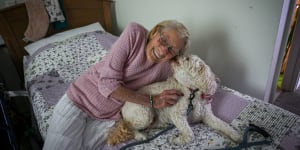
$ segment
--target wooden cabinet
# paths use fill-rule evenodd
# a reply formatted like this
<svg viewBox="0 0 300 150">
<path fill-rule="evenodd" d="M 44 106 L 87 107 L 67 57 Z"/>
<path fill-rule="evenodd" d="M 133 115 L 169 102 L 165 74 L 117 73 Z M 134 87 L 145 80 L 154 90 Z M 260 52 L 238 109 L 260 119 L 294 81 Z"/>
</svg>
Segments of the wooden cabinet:
<svg viewBox="0 0 300 150">
<path fill-rule="evenodd" d="M 10 7 L 4 8 L 0 10 L 0 34 L 5 42 L 6 46 L 9 50 L 9 54 L 13 62 L 16 67 L 16 69 L 21 80 L 23 81 L 24 77 L 23 76 L 23 56 L 28 54 L 26 54 L 26 52 L 23 47 L 27 44 L 22 40 L 28 23 L 28 18 L 25 5 L 23 2 L 22 4 L 18 4 Z"/>
</svg>

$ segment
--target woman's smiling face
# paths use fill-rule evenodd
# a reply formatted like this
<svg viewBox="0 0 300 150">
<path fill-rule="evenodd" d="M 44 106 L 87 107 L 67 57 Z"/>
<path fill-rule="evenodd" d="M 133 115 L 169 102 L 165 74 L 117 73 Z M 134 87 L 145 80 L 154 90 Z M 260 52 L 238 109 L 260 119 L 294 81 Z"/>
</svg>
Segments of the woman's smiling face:
<svg viewBox="0 0 300 150">
<path fill-rule="evenodd" d="M 149 60 L 156 63 L 164 62 L 168 61 L 179 54 L 182 49 L 184 49 L 184 41 L 176 30 L 169 28 L 170 29 L 161 30 L 159 29 L 151 36 L 146 48 L 146 52 L 148 60 Z"/>
</svg>

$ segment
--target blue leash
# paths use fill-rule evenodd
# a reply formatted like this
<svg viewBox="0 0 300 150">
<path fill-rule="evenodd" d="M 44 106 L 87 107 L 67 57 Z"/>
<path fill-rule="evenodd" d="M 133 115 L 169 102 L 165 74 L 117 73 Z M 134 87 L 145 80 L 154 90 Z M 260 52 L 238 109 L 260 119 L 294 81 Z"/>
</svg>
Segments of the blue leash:
<svg viewBox="0 0 300 150">
<path fill-rule="evenodd" d="M 249 124 L 249 125 L 244 131 L 243 139 L 241 143 L 238 146 L 234 147 L 222 148 L 213 150 L 240 150 L 244 148 L 248 148 L 253 146 L 264 145 L 270 145 L 272 142 L 271 136 L 266 131 L 259 127 L 253 124 Z M 172 126 L 168 127 L 152 137 L 146 140 L 134 142 L 126 145 L 121 148 L 120 150 L 124 150 L 127 148 L 141 144 L 150 142 L 152 140 L 169 130 L 175 127 L 173 124 Z M 261 134 L 264 138 L 264 140 L 255 142 L 249 142 L 248 144 L 248 138 L 249 134 L 251 131 L 254 132 Z"/>
<path fill-rule="evenodd" d="M 249 124 L 249 125 L 244 131 L 243 139 L 242 141 L 238 146 L 234 147 L 223 148 L 217 149 L 213 149 L 216 150 L 240 150 L 244 148 L 248 148 L 253 146 L 264 145 L 270 145 L 272 141 L 271 136 L 266 131 L 259 127 L 253 124 Z M 253 142 L 248 142 L 248 138 L 250 134 L 251 131 L 254 132 L 261 134 L 264 138 L 264 140 Z"/>
<path fill-rule="evenodd" d="M 170 130 L 174 128 L 175 127 L 174 125 L 170 125 L 170 126 L 161 131 L 150 138 L 149 138 L 145 140 L 138 141 L 130 143 L 120 148 L 120 150 L 124 150 L 130 147 L 142 144 L 147 143 L 161 135 Z M 195 94 L 199 89 L 194 89 L 196 90 L 191 90 L 191 94 L 189 96 L 189 103 L 187 111 L 187 115 L 189 115 L 189 113 L 193 110 L 193 106 L 192 102 L 193 98 L 194 100 Z"/>
</svg>

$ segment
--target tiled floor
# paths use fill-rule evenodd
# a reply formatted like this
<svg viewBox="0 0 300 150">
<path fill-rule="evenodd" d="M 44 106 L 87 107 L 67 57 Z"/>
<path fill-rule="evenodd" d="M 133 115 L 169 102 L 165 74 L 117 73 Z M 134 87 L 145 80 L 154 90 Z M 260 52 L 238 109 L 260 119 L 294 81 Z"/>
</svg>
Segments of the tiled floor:
<svg viewBox="0 0 300 150">
<path fill-rule="evenodd" d="M 298 91 L 291 93 L 293 92 L 281 92 L 275 101 L 274 104 L 284 109 L 289 110 L 289 111 L 294 113 L 300 116 L 300 89 L 296 90 Z"/>
</svg>

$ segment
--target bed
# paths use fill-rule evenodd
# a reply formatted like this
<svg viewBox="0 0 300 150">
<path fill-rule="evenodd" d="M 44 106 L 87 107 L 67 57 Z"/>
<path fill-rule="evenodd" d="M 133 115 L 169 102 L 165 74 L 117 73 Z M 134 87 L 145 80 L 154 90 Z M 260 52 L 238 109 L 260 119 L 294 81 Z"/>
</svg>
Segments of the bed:
<svg viewBox="0 0 300 150">
<path fill-rule="evenodd" d="M 90 66 L 97 62 L 108 53 L 110 47 L 118 37 L 112 34 L 113 1 L 107 0 L 90 0 L 86 1 L 76 0 L 64 0 L 63 5 L 68 24 L 67 28 L 61 31 L 56 30 L 50 24 L 46 37 L 35 42 L 30 43 L 26 43 L 22 40 L 28 21 L 24 4 L 20 4 L 0 11 L 0 32 L 3 37 L 9 50 L 9 53 L 15 65 L 21 79 L 23 79 L 22 86 L 28 93 L 37 127 L 43 140 L 47 132 L 48 123 L 55 105 L 66 90 L 71 82 Z M 247 124 L 251 123 L 260 127 L 269 133 L 272 138 L 272 144 L 253 147 L 250 149 L 284 149 L 295 150 L 300 149 L 300 117 L 292 113 L 282 109 L 274 105 L 238 92 L 225 86 L 221 86 L 213 97 L 212 106 L 214 114 L 229 123 L 242 133 Z M 175 128 L 154 139 L 153 141 L 132 147 L 129 149 L 213 149 L 236 146 L 237 144 L 213 130 L 202 124 L 194 124 L 192 126 L 197 138 L 190 144 L 179 146 L 168 144 L 166 139 L 172 134 L 179 133 Z M 105 145 L 103 149 L 118 149 L 125 145 L 135 141 L 133 140 L 128 142 L 113 146 Z M 252 134 L 249 141 L 254 141 L 262 139 L 259 134 Z M 151 134 L 155 134 L 160 130 L 145 130 Z M 81 13 L 84 11 L 88 13 Z"/>
</svg>

